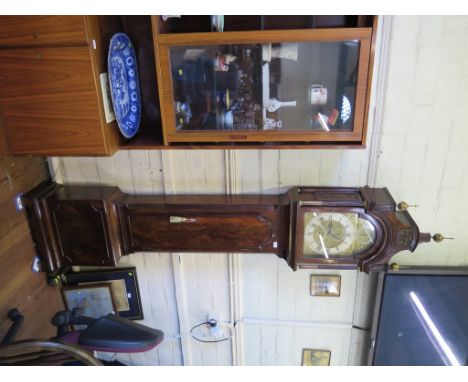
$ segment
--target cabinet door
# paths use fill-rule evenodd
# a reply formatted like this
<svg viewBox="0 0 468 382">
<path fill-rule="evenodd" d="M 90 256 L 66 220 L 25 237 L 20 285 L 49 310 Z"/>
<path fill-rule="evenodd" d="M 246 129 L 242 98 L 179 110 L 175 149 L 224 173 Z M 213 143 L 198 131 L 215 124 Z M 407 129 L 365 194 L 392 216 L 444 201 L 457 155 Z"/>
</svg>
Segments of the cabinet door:
<svg viewBox="0 0 468 382">
<path fill-rule="evenodd" d="M 242 251 L 269 252 L 274 254 L 277 250 L 277 211 L 239 212 L 208 212 L 209 208 L 199 206 L 196 210 L 192 209 L 188 211 L 181 209 L 175 209 L 166 212 L 158 211 L 153 212 L 147 208 L 131 208 L 121 207 L 123 237 L 127 254 L 136 251 L 189 251 L 198 252 L 203 251 L 222 252 L 229 251 L 233 252 Z"/>
<path fill-rule="evenodd" d="M 167 142 L 224 142 L 228 141 L 315 142 L 340 142 L 361 143 L 363 139 L 372 28 L 343 29 L 175 34 L 159 35 L 157 39 L 162 85 L 165 138 Z"/>
<path fill-rule="evenodd" d="M 12 154 L 71 155 L 106 154 L 110 151 L 106 139 L 106 130 L 111 128 L 104 122 L 98 101 L 95 81 L 88 47 L 65 47 L 0 50 L 0 80 L 2 87 L 0 94 L 0 122 L 8 137 Z"/>
<path fill-rule="evenodd" d="M 85 45 L 87 41 L 84 19 L 84 16 L 0 16 L 0 46 L 4 47 L 40 45 Z"/>
</svg>

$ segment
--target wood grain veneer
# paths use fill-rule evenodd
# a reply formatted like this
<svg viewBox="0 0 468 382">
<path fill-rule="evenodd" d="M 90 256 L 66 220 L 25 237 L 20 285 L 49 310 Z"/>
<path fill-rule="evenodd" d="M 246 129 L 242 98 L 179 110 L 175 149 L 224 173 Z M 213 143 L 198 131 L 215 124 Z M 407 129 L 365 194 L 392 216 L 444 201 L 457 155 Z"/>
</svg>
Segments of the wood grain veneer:
<svg viewBox="0 0 468 382">
<path fill-rule="evenodd" d="M 65 47 L 0 50 L 0 79 L 3 88 L 0 96 L 2 119 L 10 144 L 13 154 L 73 155 L 100 154 L 104 155 L 108 152 L 103 131 L 102 131 L 98 100 L 90 58 L 89 47 Z"/>
<path fill-rule="evenodd" d="M 0 16 L 0 47 L 12 47 L 37 45 L 87 45 L 87 39 L 84 20 L 84 16 L 50 16 L 43 15 L 39 16 Z"/>
</svg>

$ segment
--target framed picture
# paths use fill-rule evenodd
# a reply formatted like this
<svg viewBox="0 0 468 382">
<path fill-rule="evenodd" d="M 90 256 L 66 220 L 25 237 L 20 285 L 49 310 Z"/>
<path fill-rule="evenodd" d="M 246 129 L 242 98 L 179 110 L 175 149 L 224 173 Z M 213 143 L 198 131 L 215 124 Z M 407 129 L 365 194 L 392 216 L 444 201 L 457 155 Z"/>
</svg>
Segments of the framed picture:
<svg viewBox="0 0 468 382">
<path fill-rule="evenodd" d="M 331 351 L 324 350 L 308 349 L 303 349 L 302 354 L 302 366 L 329 366 L 331 357 Z"/>
<path fill-rule="evenodd" d="M 310 292 L 311 296 L 319 296 L 338 297 L 340 296 L 341 280 L 341 276 L 337 275 L 311 275 L 310 280 Z"/>
<path fill-rule="evenodd" d="M 116 307 L 110 286 L 111 285 L 105 283 L 103 284 L 99 284 L 80 286 L 71 286 L 63 287 L 61 291 L 66 309 L 71 311 L 76 308 L 81 309 L 83 317 L 84 316 L 96 318 L 112 313 L 117 315 Z M 78 330 L 87 327 L 82 325 L 76 325 L 74 329 Z"/>
<path fill-rule="evenodd" d="M 111 289 L 118 315 L 125 318 L 135 320 L 139 320 L 143 319 L 143 314 L 140 297 L 136 270 L 133 266 L 129 268 L 116 268 L 109 270 L 103 270 L 88 272 L 78 272 L 65 275 L 66 284 L 72 286 L 90 286 L 104 283 L 108 284 Z"/>
</svg>

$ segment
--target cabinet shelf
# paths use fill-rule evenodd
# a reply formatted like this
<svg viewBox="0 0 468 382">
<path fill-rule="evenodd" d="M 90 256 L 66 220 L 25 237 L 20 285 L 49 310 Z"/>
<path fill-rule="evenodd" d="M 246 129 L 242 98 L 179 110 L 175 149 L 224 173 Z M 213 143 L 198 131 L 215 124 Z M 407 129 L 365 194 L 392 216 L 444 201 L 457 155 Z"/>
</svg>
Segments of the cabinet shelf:
<svg viewBox="0 0 468 382">
<path fill-rule="evenodd" d="M 107 64 L 107 58 L 109 43 L 112 36 L 116 33 L 124 33 L 128 35 L 134 47 L 137 59 L 140 88 L 140 93 L 142 101 L 142 113 L 140 127 L 137 134 L 134 138 L 127 140 L 122 137 L 120 139 L 120 148 L 124 148 L 138 146 L 143 143 L 150 146 L 162 144 L 162 132 L 156 71 L 154 55 L 153 34 L 151 22 L 151 16 L 99 16 L 99 24 L 103 42 L 103 48 L 100 54 Z"/>
<path fill-rule="evenodd" d="M 373 20 L 373 16 L 362 16 L 352 15 L 348 16 L 338 15 L 291 15 L 287 16 L 283 15 L 257 15 L 253 16 L 245 15 L 224 15 L 224 31 L 249 31 L 305 29 L 346 28 L 372 27 Z M 212 32 L 211 20 L 211 16 L 205 15 L 198 15 L 196 16 L 183 16 L 170 18 L 166 21 L 161 21 L 157 30 L 159 34 L 175 33 L 173 34 L 187 33 Z"/>
</svg>

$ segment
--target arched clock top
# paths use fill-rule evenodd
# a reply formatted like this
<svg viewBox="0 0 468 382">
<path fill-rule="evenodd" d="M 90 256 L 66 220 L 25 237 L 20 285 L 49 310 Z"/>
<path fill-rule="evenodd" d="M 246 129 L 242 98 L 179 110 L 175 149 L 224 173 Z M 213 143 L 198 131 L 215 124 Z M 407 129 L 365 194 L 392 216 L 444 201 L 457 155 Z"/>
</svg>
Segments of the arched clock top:
<svg viewBox="0 0 468 382">
<path fill-rule="evenodd" d="M 418 226 L 407 211 L 397 211 L 397 205 L 387 188 L 373 188 L 366 186 L 361 188 L 337 187 L 295 187 L 289 191 L 291 221 L 290 222 L 291 236 L 290 250 L 286 258 L 292 268 L 358 268 L 366 272 L 380 269 L 385 266 L 393 255 L 404 250 L 414 251 L 418 244 L 427 241 L 424 234 L 420 234 Z"/>
</svg>

